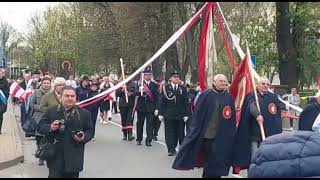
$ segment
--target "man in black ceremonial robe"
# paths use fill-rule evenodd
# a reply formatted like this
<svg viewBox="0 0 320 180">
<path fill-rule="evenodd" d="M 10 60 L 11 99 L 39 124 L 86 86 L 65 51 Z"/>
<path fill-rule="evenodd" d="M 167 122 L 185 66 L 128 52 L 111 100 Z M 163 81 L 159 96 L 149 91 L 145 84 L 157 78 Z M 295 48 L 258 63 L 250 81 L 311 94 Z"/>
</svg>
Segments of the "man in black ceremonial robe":
<svg viewBox="0 0 320 180">
<path fill-rule="evenodd" d="M 265 77 L 259 78 L 257 89 L 257 94 L 261 112 L 257 108 L 255 96 L 254 92 L 250 93 L 245 97 L 241 114 L 241 118 L 238 126 L 234 150 L 234 158 L 233 165 L 238 173 L 240 169 L 247 169 L 250 164 L 251 158 L 258 149 L 262 140 L 262 138 L 259 123 L 263 123 L 264 130 L 266 138 L 270 136 L 282 133 L 281 108 L 284 108 L 284 104 L 282 104 L 276 95 L 268 91 L 270 84 L 269 80 Z"/>
<path fill-rule="evenodd" d="M 232 160 L 233 145 L 236 132 L 235 109 L 234 101 L 233 99 L 226 90 L 226 86 L 227 80 L 225 76 L 221 74 L 219 74 L 214 77 L 213 82 L 214 87 L 202 92 L 196 104 L 195 111 L 190 123 L 190 131 L 186 136 L 180 148 L 173 165 L 173 169 L 182 170 L 189 170 L 195 167 L 204 167 L 203 174 L 203 178 L 217 178 L 228 175 Z"/>
<path fill-rule="evenodd" d="M 299 117 L 299 130 L 303 130 L 312 131 L 312 127 L 314 123 L 320 112 L 320 92 L 318 92 L 318 94 L 314 97 L 315 101 L 309 104 L 304 108 Z"/>
</svg>

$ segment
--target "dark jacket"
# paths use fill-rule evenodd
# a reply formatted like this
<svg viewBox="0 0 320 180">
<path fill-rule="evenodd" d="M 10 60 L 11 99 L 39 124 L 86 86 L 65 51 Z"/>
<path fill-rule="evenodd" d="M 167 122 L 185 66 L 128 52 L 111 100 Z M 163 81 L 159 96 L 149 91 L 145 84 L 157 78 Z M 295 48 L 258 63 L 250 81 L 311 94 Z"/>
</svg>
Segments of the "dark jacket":
<svg viewBox="0 0 320 180">
<path fill-rule="evenodd" d="M 159 115 L 161 115 L 169 119 L 181 119 L 184 117 L 189 115 L 188 110 L 189 112 L 188 103 L 189 101 L 186 87 L 179 85 L 177 91 L 174 91 L 171 84 L 167 84 L 169 85 L 165 85 L 163 90 L 160 95 L 158 103 L 159 109 Z"/>
<path fill-rule="evenodd" d="M 145 86 L 147 86 L 151 92 L 153 96 L 154 100 L 153 102 L 150 97 L 147 95 L 145 91 L 144 91 L 142 96 L 141 97 L 141 92 L 139 92 L 139 90 L 141 82 L 137 83 L 137 85 L 135 89 L 135 93 L 137 97 L 138 95 L 137 107 L 137 111 L 144 112 L 154 112 L 157 107 L 156 107 L 157 105 L 159 93 L 157 84 L 151 81 L 150 80 L 149 86 L 147 85 L 145 81 L 144 82 Z"/>
<path fill-rule="evenodd" d="M 298 128 L 299 130 L 312 131 L 312 127 L 316 119 L 320 112 L 320 106 L 316 101 L 310 104 L 309 104 L 304 108 L 299 117 L 299 123 Z"/>
<path fill-rule="evenodd" d="M 95 103 L 89 106 L 83 107 L 92 113 L 93 112 L 98 112 L 100 104 L 100 102 L 96 103 Z M 89 90 L 89 94 L 88 98 L 89 98 L 96 96 L 98 93 L 98 91 L 92 91 L 90 88 Z"/>
<path fill-rule="evenodd" d="M 6 78 L 5 77 L 2 79 L 0 79 L 0 88 L 5 96 L 6 98 L 7 100 L 9 96 L 10 87 L 8 82 Z M 1 101 L 0 102 L 0 113 L 5 113 L 7 110 L 7 105 L 5 104 Z"/>
<path fill-rule="evenodd" d="M 62 107 L 61 108 L 58 106 L 50 107 L 44 114 L 38 125 L 38 131 L 48 137 L 57 139 L 59 141 L 57 144 L 57 150 L 54 158 L 47 160 L 47 167 L 60 171 L 73 172 L 79 172 L 83 170 L 84 158 L 84 150 L 85 144 L 92 139 L 93 135 L 93 127 L 90 112 L 82 108 L 78 108 L 78 112 L 76 113 L 67 120 L 65 120 L 64 111 Z M 65 128 L 64 133 L 59 131 L 53 132 L 50 131 L 50 124 L 55 120 L 62 120 L 63 118 L 65 121 Z M 72 131 L 76 131 L 80 130 L 84 132 L 84 142 L 80 143 L 76 142 L 72 137 Z M 79 113 L 80 119 L 77 114 L 78 114 Z"/>
<path fill-rule="evenodd" d="M 309 131 L 298 131 L 291 133 L 284 133 L 272 136 L 273 137 L 266 138 L 266 140 L 262 142 L 260 147 L 253 157 L 248 173 L 248 178 L 283 178 L 306 177 L 320 177 L 320 173 L 319 169 L 320 165 L 320 138 L 319 134 Z"/>
<path fill-rule="evenodd" d="M 76 90 L 77 100 L 80 102 L 85 100 L 89 98 L 90 93 L 90 89 L 88 87 L 84 87 L 81 85 L 77 87 Z"/>
<path fill-rule="evenodd" d="M 116 97 L 119 97 L 119 108 L 128 107 L 132 107 L 134 106 L 135 98 L 135 84 L 133 82 L 129 82 L 128 84 L 127 82 L 127 91 L 130 92 L 131 95 L 128 95 L 128 104 L 126 101 L 125 93 L 123 88 L 118 89 L 116 92 Z"/>
<path fill-rule="evenodd" d="M 150 80 L 149 86 L 144 82 L 145 86 L 147 86 L 152 94 L 153 96 L 153 102 L 152 100 L 147 94 L 144 90 L 142 97 L 141 94 L 141 92 L 139 92 L 140 84 L 142 82 L 137 83 L 137 85 L 135 89 L 135 93 L 137 97 L 138 95 L 137 107 L 137 111 L 144 112 L 154 112 L 154 111 L 157 107 L 158 100 L 159 94 L 158 88 L 157 84 L 151 81 Z"/>
</svg>

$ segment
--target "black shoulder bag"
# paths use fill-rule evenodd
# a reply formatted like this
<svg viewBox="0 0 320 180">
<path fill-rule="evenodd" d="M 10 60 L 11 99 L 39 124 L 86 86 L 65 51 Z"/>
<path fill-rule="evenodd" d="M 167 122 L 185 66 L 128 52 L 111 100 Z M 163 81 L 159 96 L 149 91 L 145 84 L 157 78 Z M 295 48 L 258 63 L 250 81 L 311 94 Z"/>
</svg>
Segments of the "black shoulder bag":
<svg viewBox="0 0 320 180">
<path fill-rule="evenodd" d="M 56 143 L 59 142 L 55 140 L 57 139 L 49 140 L 49 136 L 48 138 L 47 136 L 42 139 L 43 142 L 40 143 L 39 147 L 36 152 L 35 155 L 35 157 L 40 159 L 43 160 L 48 160 L 52 159 L 55 155 L 56 151 Z"/>
</svg>

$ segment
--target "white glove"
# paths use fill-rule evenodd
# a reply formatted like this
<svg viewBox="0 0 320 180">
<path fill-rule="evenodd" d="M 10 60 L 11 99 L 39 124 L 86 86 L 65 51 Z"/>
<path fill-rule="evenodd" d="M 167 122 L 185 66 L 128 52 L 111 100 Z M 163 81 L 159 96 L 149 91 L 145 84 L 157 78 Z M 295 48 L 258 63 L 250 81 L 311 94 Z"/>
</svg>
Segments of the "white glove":
<svg viewBox="0 0 320 180">
<path fill-rule="evenodd" d="M 188 118 L 186 115 L 185 117 L 183 117 L 184 122 L 187 122 Z"/>
<path fill-rule="evenodd" d="M 139 87 L 139 92 L 143 92 L 144 91 L 144 87 L 142 86 Z"/>
<path fill-rule="evenodd" d="M 154 113 L 155 116 L 157 116 L 159 112 L 158 110 L 155 110 Z"/>
<path fill-rule="evenodd" d="M 160 121 L 163 121 L 164 117 L 161 115 L 159 115 L 158 118 Z"/>
</svg>

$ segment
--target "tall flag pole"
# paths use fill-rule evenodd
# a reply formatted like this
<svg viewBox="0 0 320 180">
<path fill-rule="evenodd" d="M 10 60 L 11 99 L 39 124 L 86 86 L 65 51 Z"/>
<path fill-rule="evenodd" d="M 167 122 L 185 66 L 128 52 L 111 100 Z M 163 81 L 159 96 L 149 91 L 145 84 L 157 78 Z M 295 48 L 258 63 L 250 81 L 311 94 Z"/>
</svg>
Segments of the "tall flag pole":
<svg viewBox="0 0 320 180">
<path fill-rule="evenodd" d="M 121 57 L 120 60 L 121 68 L 123 80 L 125 79 L 124 67 L 123 63 L 123 59 Z M 125 94 L 126 102 L 127 104 L 128 102 L 128 93 L 126 84 L 123 85 Z"/>
<path fill-rule="evenodd" d="M 252 83 L 253 91 L 255 96 L 256 104 L 257 107 L 259 112 L 261 113 L 261 110 L 259 101 L 257 93 L 256 86 L 254 80 L 254 78 L 251 78 L 252 79 Z M 265 134 L 264 129 L 263 122 L 259 121 L 260 130 L 263 142 L 265 139 Z M 247 61 L 249 64 L 250 67 L 251 65 L 249 61 L 251 61 L 249 47 L 248 49 L 248 44 L 247 47 L 247 55 L 248 61 Z M 252 68 L 249 67 L 250 71 L 250 73 L 251 77 L 253 77 L 252 74 Z"/>
</svg>

